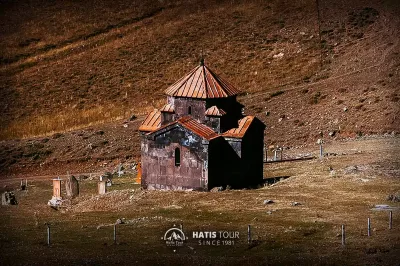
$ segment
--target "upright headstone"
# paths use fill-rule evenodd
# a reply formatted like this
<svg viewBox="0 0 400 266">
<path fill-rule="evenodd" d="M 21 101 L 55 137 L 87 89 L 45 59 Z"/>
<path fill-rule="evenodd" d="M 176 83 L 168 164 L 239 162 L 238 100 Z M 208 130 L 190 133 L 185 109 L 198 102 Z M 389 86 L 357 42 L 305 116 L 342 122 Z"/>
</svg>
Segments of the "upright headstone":
<svg viewBox="0 0 400 266">
<path fill-rule="evenodd" d="M 53 179 L 53 198 L 57 198 L 61 199 L 61 181 L 62 181 L 59 177 L 55 179 Z"/>
<path fill-rule="evenodd" d="M 118 169 L 118 177 L 121 177 L 122 173 L 123 174 L 125 173 L 121 170 L 123 169 L 122 164 L 119 164 Z"/>
<path fill-rule="evenodd" d="M 105 194 L 107 190 L 106 185 L 106 181 L 99 181 L 98 184 L 98 194 L 100 195 Z"/>
<path fill-rule="evenodd" d="M 66 191 L 67 197 L 72 198 L 73 198 L 79 195 L 79 183 L 77 179 L 73 176 L 69 176 L 66 180 L 65 184 L 66 188 Z"/>
<path fill-rule="evenodd" d="M 53 195 L 51 200 L 49 200 L 48 205 L 52 207 L 57 209 L 62 205 L 61 188 L 61 181 L 62 181 L 59 177 L 55 179 L 53 179 Z"/>
<path fill-rule="evenodd" d="M 2 205 L 17 205 L 18 203 L 13 192 L 9 192 L 7 191 L 3 193 L 2 194 Z"/>
</svg>

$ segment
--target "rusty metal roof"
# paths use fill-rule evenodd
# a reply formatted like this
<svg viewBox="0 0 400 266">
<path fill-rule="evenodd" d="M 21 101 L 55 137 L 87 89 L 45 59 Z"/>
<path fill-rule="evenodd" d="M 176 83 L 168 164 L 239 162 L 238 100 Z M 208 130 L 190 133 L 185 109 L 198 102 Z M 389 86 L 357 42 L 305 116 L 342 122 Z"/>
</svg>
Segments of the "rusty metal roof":
<svg viewBox="0 0 400 266">
<path fill-rule="evenodd" d="M 196 120 L 190 116 L 184 116 L 175 121 L 172 122 L 157 128 L 156 128 L 147 134 L 151 134 L 166 128 L 170 126 L 175 124 L 179 124 L 188 129 L 194 133 L 208 140 L 212 140 L 211 139 L 219 136 L 215 131 L 207 126 L 200 123 Z"/>
<path fill-rule="evenodd" d="M 226 113 L 223 109 L 219 109 L 217 106 L 213 106 L 209 108 L 208 108 L 205 113 L 206 116 L 222 116 L 226 114 Z"/>
<path fill-rule="evenodd" d="M 161 112 L 174 113 L 174 106 L 171 104 L 167 104 L 163 106 L 160 110 Z"/>
<path fill-rule="evenodd" d="M 149 113 L 145 119 L 142 123 L 139 128 L 139 131 L 143 131 L 150 132 L 160 128 L 161 124 L 161 113 L 159 110 L 155 109 L 150 113 Z"/>
<path fill-rule="evenodd" d="M 197 98 L 203 99 L 210 98 L 222 98 L 237 95 L 240 91 L 234 87 L 225 80 L 217 75 L 209 68 L 205 64 L 200 64 L 186 75 L 168 88 L 165 92 L 167 95 L 172 96 L 178 97 Z"/>
<path fill-rule="evenodd" d="M 223 137 L 242 138 L 245 134 L 247 130 L 253 121 L 254 120 L 254 116 L 247 116 L 239 120 L 238 124 L 239 124 L 237 128 L 233 128 L 221 134 Z"/>
<path fill-rule="evenodd" d="M 196 134 L 208 140 L 209 140 L 218 136 L 218 135 L 214 130 L 207 126 L 200 123 L 196 120 L 189 116 L 185 116 L 177 120 L 177 122 L 186 128 L 190 130 Z"/>
</svg>

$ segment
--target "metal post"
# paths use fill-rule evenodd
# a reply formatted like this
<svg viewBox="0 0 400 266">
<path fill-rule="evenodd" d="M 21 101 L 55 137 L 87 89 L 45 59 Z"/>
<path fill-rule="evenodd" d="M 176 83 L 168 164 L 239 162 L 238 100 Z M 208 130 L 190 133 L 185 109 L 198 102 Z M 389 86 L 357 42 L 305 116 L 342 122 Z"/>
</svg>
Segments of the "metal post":
<svg viewBox="0 0 400 266">
<path fill-rule="evenodd" d="M 118 171 L 118 177 L 122 176 L 121 175 L 121 170 L 122 166 L 123 165 L 119 164 Z"/>
<path fill-rule="evenodd" d="M 322 141 L 320 144 L 320 158 L 323 158 L 323 152 Z"/>
<path fill-rule="evenodd" d="M 392 211 L 390 211 L 389 214 L 389 228 L 391 231 L 392 227 Z"/>
<path fill-rule="evenodd" d="M 280 161 L 282 161 L 283 155 L 283 147 L 281 147 L 280 150 Z"/>
<path fill-rule="evenodd" d="M 183 231 L 183 224 L 180 224 L 180 230 Z"/>
<path fill-rule="evenodd" d="M 114 235 L 113 233 L 114 244 L 118 243 L 117 242 L 116 228 L 116 224 L 114 224 Z"/>
<path fill-rule="evenodd" d="M 342 225 L 342 246 L 345 246 L 345 225 Z"/>
<path fill-rule="evenodd" d="M 248 225 L 248 244 L 252 243 L 251 242 L 251 227 L 252 226 Z"/>
<path fill-rule="evenodd" d="M 369 217 L 368 220 L 368 236 L 371 236 L 371 221 Z"/>
<path fill-rule="evenodd" d="M 275 149 L 274 152 L 274 161 L 277 161 L 277 149 Z"/>
<path fill-rule="evenodd" d="M 47 224 L 47 245 L 50 246 L 51 242 L 50 234 L 51 234 L 50 230 L 50 226 L 51 225 Z"/>
</svg>

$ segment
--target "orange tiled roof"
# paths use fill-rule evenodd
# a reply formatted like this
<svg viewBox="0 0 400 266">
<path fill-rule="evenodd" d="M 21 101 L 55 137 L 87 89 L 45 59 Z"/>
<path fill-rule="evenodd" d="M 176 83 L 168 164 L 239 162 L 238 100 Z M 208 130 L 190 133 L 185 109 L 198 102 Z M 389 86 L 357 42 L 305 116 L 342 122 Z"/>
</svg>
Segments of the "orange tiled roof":
<svg viewBox="0 0 400 266">
<path fill-rule="evenodd" d="M 203 64 L 200 64 L 185 76 L 169 87 L 165 92 L 168 95 L 177 97 L 198 98 L 202 99 L 211 98 L 222 98 L 237 95 L 240 91 L 234 87 L 226 81 L 214 73 L 213 71 Z"/>
<path fill-rule="evenodd" d="M 251 124 L 254 119 L 254 116 L 247 116 L 239 120 L 239 124 L 237 128 L 233 128 L 229 130 L 222 134 L 220 134 L 224 137 L 241 138 L 242 138 Z"/>
<path fill-rule="evenodd" d="M 222 116 L 226 114 L 226 113 L 223 109 L 219 109 L 217 106 L 213 106 L 209 108 L 208 108 L 205 113 L 206 116 Z"/>
<path fill-rule="evenodd" d="M 200 123 L 196 120 L 194 119 L 190 116 L 184 116 L 175 121 L 157 128 L 148 133 L 149 134 L 156 132 L 174 124 L 179 124 L 193 132 L 198 135 L 208 140 L 219 136 L 215 131 L 207 126 Z"/>
<path fill-rule="evenodd" d="M 178 123 L 195 133 L 200 136 L 208 140 L 218 136 L 218 135 L 214 130 L 207 126 L 198 122 L 198 121 L 189 116 L 185 116 L 177 120 Z"/>
<path fill-rule="evenodd" d="M 149 113 L 139 128 L 139 131 L 145 131 L 150 132 L 160 128 L 161 124 L 161 113 L 159 110 L 155 109 L 150 113 Z"/>
<path fill-rule="evenodd" d="M 161 112 L 174 113 L 174 106 L 171 104 L 167 104 L 163 106 L 160 110 Z"/>
</svg>

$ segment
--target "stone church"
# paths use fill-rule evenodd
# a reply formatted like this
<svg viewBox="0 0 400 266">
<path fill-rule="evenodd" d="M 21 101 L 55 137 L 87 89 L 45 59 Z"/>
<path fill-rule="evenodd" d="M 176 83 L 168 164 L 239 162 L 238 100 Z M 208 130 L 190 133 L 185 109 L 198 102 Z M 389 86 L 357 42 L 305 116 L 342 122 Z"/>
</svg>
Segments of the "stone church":
<svg viewBox="0 0 400 266">
<path fill-rule="evenodd" d="M 240 91 L 218 75 L 202 62 L 195 68 L 168 88 L 165 92 L 167 96 L 167 103 L 159 110 L 155 109 L 147 116 L 139 128 L 141 136 L 141 153 L 142 175 L 141 186 L 148 189 L 160 189 L 183 190 L 189 189 L 206 191 L 218 186 L 226 187 L 239 188 L 254 186 L 262 182 L 263 176 L 263 150 L 265 125 L 255 117 L 242 115 L 243 105 L 237 102 L 236 97 Z"/>
</svg>

